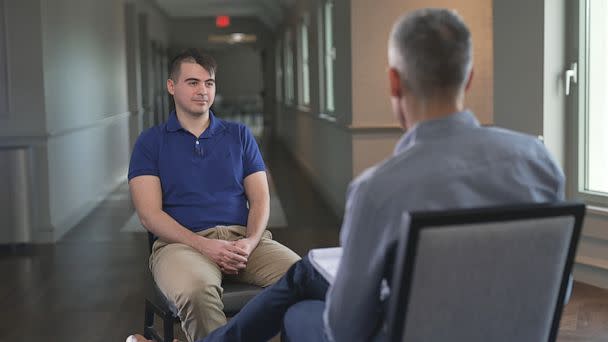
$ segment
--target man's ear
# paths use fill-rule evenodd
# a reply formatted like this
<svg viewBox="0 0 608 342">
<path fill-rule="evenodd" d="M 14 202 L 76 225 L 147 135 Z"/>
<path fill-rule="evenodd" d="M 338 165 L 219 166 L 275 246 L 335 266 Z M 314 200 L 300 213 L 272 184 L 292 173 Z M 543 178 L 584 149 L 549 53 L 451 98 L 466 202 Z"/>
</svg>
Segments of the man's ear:
<svg viewBox="0 0 608 342">
<path fill-rule="evenodd" d="M 401 81 L 401 77 L 397 69 L 390 67 L 388 70 L 388 74 L 390 91 L 390 95 L 393 97 L 401 97 L 401 96 L 403 92 L 403 86 Z"/>
<path fill-rule="evenodd" d="M 470 88 L 473 80 L 474 74 L 474 70 L 472 67 L 469 75 L 467 82 L 466 80 L 465 91 L 468 91 Z"/>
<path fill-rule="evenodd" d="M 166 84 L 168 92 L 172 95 L 174 95 L 174 81 L 170 78 L 169 77 Z"/>
</svg>

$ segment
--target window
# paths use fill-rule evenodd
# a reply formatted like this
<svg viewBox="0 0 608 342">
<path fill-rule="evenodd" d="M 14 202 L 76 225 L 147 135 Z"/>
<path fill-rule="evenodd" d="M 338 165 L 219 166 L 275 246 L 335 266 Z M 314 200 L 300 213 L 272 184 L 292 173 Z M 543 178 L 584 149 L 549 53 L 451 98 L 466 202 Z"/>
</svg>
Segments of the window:
<svg viewBox="0 0 608 342">
<path fill-rule="evenodd" d="M 575 153 L 578 166 L 575 171 L 577 192 L 592 202 L 607 203 L 608 189 L 608 158 L 606 154 L 608 150 L 608 134 L 604 133 L 608 125 L 608 66 L 606 62 L 608 58 L 608 20 L 608 2 L 604 0 L 580 0 L 579 9 L 578 66 L 574 71 L 573 76 L 578 76 L 578 91 L 575 98 L 578 123 L 576 138 L 578 147 Z"/>
<path fill-rule="evenodd" d="M 293 76 L 294 58 L 292 48 L 292 38 L 291 33 L 288 29 L 285 33 L 284 48 L 284 68 L 283 72 L 284 76 L 285 98 L 285 103 L 291 105 L 294 101 L 294 74 Z"/>
<path fill-rule="evenodd" d="M 8 81 L 7 64 L 6 35 L 7 29 L 6 31 L 5 14 L 4 1 L 0 0 L 0 116 L 7 116 L 9 108 L 8 103 Z"/>
<path fill-rule="evenodd" d="M 309 61 L 308 25 L 308 16 L 305 14 L 299 24 L 299 58 L 298 62 L 299 86 L 299 104 L 303 107 L 308 107 L 310 104 L 310 84 Z"/>
<path fill-rule="evenodd" d="M 282 85 L 283 75 L 282 60 L 281 58 L 282 54 L 281 45 L 281 41 L 278 41 L 275 50 L 275 59 L 276 77 L 275 81 L 276 91 L 276 98 L 277 102 L 283 101 L 282 94 Z"/>
<path fill-rule="evenodd" d="M 320 45 L 320 57 L 321 65 L 320 69 L 321 91 L 321 111 L 327 114 L 333 113 L 335 109 L 334 96 L 334 73 L 335 51 L 333 40 L 333 1 L 325 1 L 320 10 L 319 31 Z"/>
<path fill-rule="evenodd" d="M 587 161 L 585 190 L 596 192 L 601 192 L 608 195 L 608 159 L 605 154 L 608 149 L 608 134 L 604 133 L 608 125 L 608 67 L 606 63 L 608 59 L 608 44 L 607 40 L 608 34 L 608 2 L 604 0 L 590 0 L 587 5 L 588 16 L 587 31 L 588 36 L 586 49 L 587 57 L 586 84 L 587 92 L 585 100 L 586 106 L 586 124 L 585 141 Z"/>
</svg>

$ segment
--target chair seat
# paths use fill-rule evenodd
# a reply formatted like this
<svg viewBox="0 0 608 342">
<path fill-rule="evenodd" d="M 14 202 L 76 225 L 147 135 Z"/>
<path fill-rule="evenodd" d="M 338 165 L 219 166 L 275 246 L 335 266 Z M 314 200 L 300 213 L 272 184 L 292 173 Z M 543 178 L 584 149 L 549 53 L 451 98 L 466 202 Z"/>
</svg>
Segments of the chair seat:
<svg viewBox="0 0 608 342">
<path fill-rule="evenodd" d="M 149 298 L 150 302 L 161 312 L 165 313 L 170 313 L 176 318 L 174 319 L 179 319 L 177 313 L 177 309 L 175 305 L 167 299 L 160 289 L 158 287 L 156 282 L 152 281 L 153 287 L 153 294 Z"/>
<path fill-rule="evenodd" d="M 233 315 L 239 312 L 247 302 L 263 290 L 261 287 L 249 284 L 228 280 L 224 280 L 222 284 L 224 291 L 222 300 L 224 304 L 224 312 L 229 316 Z"/>
<path fill-rule="evenodd" d="M 260 286 L 253 285 L 230 280 L 224 280 L 222 286 L 224 290 L 222 300 L 224 304 L 224 311 L 228 317 L 239 312 L 242 307 L 251 299 L 263 290 Z M 166 313 L 171 312 L 173 316 L 178 320 L 177 307 L 170 301 L 166 298 L 155 282 L 153 282 L 154 287 L 153 296 L 151 302 L 159 310 Z"/>
</svg>

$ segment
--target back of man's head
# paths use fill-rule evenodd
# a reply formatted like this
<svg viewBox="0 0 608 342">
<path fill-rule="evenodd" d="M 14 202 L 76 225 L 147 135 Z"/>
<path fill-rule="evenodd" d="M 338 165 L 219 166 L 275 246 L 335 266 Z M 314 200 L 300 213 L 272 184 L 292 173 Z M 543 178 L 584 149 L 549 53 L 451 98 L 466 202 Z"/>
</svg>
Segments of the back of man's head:
<svg viewBox="0 0 608 342">
<path fill-rule="evenodd" d="M 401 82 L 416 96 L 423 99 L 451 96 L 457 95 L 465 86 L 472 67 L 472 47 L 471 34 L 461 18 L 455 11 L 446 9 L 421 9 L 410 13 L 400 18 L 395 24 L 392 30 L 389 41 L 389 64 L 398 70 L 401 76 Z"/>
</svg>

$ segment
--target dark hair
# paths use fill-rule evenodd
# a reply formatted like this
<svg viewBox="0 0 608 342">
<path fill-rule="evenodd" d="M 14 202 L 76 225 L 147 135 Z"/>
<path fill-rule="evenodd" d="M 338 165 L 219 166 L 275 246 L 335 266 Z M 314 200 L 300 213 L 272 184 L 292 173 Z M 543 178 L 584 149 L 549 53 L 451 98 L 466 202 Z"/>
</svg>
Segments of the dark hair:
<svg viewBox="0 0 608 342">
<path fill-rule="evenodd" d="M 194 48 L 190 48 L 182 51 L 179 53 L 172 59 L 170 67 L 170 71 L 169 77 L 176 82 L 179 75 L 181 65 L 183 62 L 187 62 L 199 64 L 213 76 L 214 76 L 217 70 L 217 64 L 215 60 L 208 54 L 199 49 Z"/>
<path fill-rule="evenodd" d="M 424 98 L 439 95 L 453 94 L 461 89 L 465 83 L 472 66 L 472 41 L 470 32 L 461 18 L 455 11 L 446 9 L 432 9 L 428 8 L 415 11 L 402 17 L 394 26 L 391 35 L 391 42 L 401 58 L 400 64 L 404 84 L 416 94 Z"/>
</svg>

